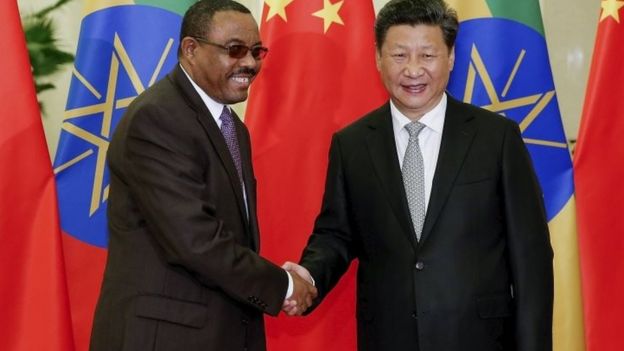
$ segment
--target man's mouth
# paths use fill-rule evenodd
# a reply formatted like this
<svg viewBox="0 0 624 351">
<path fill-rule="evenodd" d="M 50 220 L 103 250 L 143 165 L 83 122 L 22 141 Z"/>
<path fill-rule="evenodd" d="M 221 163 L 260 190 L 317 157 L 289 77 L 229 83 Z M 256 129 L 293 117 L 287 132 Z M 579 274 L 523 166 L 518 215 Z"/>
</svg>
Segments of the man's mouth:
<svg viewBox="0 0 624 351">
<path fill-rule="evenodd" d="M 257 72 L 254 69 L 245 67 L 246 68 L 242 68 L 235 72 L 231 74 L 229 78 L 237 84 L 238 84 L 242 85 L 246 87 L 250 85 L 251 82 L 255 76 Z"/>
<path fill-rule="evenodd" d="M 245 85 L 249 85 L 251 81 L 252 77 L 253 76 L 243 76 L 233 75 L 230 79 L 239 84 Z"/>
<path fill-rule="evenodd" d="M 402 84 L 401 87 L 406 91 L 409 93 L 414 94 L 422 93 L 426 88 L 427 85 L 425 84 Z"/>
</svg>

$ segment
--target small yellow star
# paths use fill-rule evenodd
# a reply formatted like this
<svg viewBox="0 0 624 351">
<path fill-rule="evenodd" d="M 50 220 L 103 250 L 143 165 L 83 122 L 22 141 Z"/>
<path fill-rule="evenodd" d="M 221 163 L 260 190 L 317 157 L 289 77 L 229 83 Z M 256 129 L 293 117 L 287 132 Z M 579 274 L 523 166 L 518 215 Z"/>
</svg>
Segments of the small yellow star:
<svg viewBox="0 0 624 351">
<path fill-rule="evenodd" d="M 269 7 L 269 11 L 266 18 L 267 23 L 271 18 L 277 14 L 285 21 L 287 22 L 286 10 L 284 9 L 295 0 L 263 0 Z"/>
<path fill-rule="evenodd" d="M 344 25 L 342 19 L 338 13 L 340 9 L 343 4 L 344 0 L 337 3 L 333 4 L 328 0 L 324 0 L 324 8 L 314 13 L 312 15 L 321 18 L 323 18 L 324 22 L 324 31 L 326 34 L 328 30 L 332 23 L 336 23 Z"/>
<path fill-rule="evenodd" d="M 624 1 L 612 0 L 604 0 L 601 2 L 602 14 L 600 20 L 601 22 L 608 17 L 614 17 L 615 21 L 619 23 L 619 9 L 624 7 Z"/>
</svg>

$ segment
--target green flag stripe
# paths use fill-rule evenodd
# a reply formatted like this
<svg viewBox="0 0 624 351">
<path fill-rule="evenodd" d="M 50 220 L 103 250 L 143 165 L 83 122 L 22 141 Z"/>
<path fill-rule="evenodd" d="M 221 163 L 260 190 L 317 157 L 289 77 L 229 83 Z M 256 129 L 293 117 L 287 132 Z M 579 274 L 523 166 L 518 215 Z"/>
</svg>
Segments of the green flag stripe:
<svg viewBox="0 0 624 351">
<path fill-rule="evenodd" d="M 519 0 L 515 1 L 505 0 L 486 0 L 487 4 L 491 11 L 493 17 L 500 17 L 515 20 L 533 28 L 544 36 L 544 32 L 539 3 L 539 0 Z"/>
<path fill-rule="evenodd" d="M 136 5 L 142 5 L 158 7 L 165 9 L 178 14 L 182 16 L 186 11 L 190 5 L 197 1 L 195 0 L 178 0 L 174 1 L 168 0 L 135 0 Z"/>
</svg>

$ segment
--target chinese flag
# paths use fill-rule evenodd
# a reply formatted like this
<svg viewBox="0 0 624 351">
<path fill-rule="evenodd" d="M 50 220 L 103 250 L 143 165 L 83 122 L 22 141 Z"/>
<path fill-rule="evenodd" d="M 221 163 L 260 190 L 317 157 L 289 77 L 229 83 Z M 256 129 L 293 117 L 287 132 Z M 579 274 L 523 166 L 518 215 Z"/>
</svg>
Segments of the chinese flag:
<svg viewBox="0 0 624 351">
<path fill-rule="evenodd" d="M 58 217 L 55 185 L 34 88 L 30 65 L 16 0 L 0 1 L 0 20 L 3 30 L 0 39 L 0 51 L 3 55 L 0 73 L 4 83 L 0 85 L 0 350 L 20 351 L 41 350 L 73 351 L 73 344 Z"/>
<path fill-rule="evenodd" d="M 602 2 L 602 12 L 599 24 L 576 151 L 574 157 L 575 182 L 578 205 L 578 225 L 580 245 L 587 346 L 589 351 L 609 351 L 624 350 L 622 310 L 624 312 L 624 261 L 621 256 L 624 251 L 624 187 L 622 183 L 624 176 L 624 70 L 622 66 L 624 53 L 624 1 L 607 0 Z"/>
<path fill-rule="evenodd" d="M 374 26 L 374 12 L 371 0 L 338 1 L 334 0 L 266 0 L 261 21 L 261 37 L 270 51 L 264 63 L 262 72 L 252 87 L 245 120 L 251 131 L 255 170 L 258 181 L 258 206 L 262 240 L 262 254 L 281 265 L 286 259 L 297 262 L 312 230 L 314 220 L 319 211 L 324 186 L 330 140 L 333 133 L 383 103 L 387 98 L 375 67 Z M 356 344 L 355 323 L 354 266 L 315 311 L 305 318 L 286 317 L 267 318 L 268 350 L 311 350 L 342 351 L 355 350 Z"/>
</svg>

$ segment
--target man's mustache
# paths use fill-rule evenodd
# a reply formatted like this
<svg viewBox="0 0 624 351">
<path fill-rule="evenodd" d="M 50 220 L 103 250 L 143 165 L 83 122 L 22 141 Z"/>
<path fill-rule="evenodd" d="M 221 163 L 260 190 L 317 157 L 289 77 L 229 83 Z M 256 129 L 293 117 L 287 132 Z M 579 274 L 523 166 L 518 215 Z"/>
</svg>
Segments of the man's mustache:
<svg viewBox="0 0 624 351">
<path fill-rule="evenodd" d="M 252 68 L 246 67 L 239 69 L 231 74 L 233 75 L 237 75 L 241 74 L 254 76 L 257 74 L 257 70 Z"/>
</svg>

